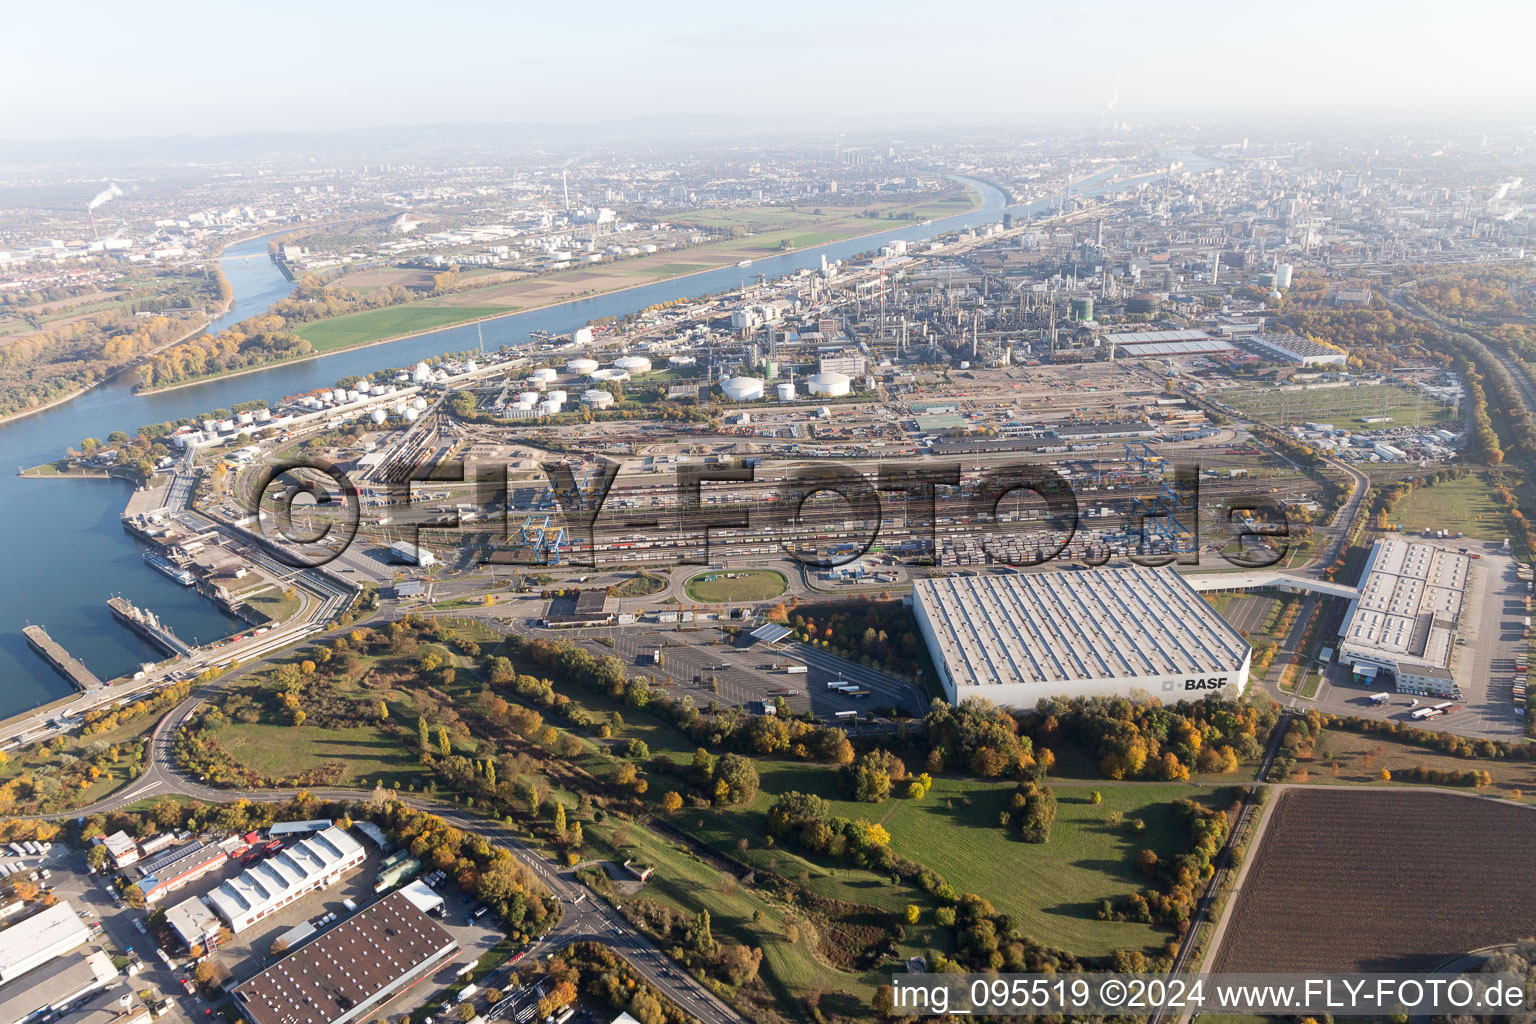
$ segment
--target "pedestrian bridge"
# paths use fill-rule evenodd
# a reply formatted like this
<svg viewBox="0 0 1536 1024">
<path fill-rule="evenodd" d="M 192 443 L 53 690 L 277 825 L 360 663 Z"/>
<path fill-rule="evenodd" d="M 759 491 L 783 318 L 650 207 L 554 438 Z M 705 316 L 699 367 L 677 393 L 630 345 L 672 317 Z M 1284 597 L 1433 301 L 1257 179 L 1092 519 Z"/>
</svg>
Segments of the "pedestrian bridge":
<svg viewBox="0 0 1536 1024">
<path fill-rule="evenodd" d="M 1187 574 L 1183 577 L 1196 591 L 1207 592 L 1272 588 L 1295 593 L 1308 592 L 1353 600 L 1360 597 L 1359 587 L 1268 569 L 1258 570 Z"/>
</svg>

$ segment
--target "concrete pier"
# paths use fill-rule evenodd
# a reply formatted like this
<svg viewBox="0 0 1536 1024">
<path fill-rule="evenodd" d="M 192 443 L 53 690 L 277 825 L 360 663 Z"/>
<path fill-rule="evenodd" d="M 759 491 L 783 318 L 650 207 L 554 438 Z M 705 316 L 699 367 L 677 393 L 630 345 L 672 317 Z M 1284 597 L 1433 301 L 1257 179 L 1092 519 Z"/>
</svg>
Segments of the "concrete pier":
<svg viewBox="0 0 1536 1024">
<path fill-rule="evenodd" d="M 63 647 L 53 640 L 41 625 L 27 625 L 23 632 L 31 647 L 79 690 L 84 691 L 102 687 L 104 683 L 88 670 L 85 665 L 66 651 Z"/>
</svg>

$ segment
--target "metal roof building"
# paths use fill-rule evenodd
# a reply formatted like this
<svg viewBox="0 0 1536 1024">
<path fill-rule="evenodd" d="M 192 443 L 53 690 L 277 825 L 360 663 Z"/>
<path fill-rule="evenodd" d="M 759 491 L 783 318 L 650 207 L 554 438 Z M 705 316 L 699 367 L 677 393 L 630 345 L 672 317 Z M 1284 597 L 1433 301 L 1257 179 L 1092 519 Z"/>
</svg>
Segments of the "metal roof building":
<svg viewBox="0 0 1536 1024">
<path fill-rule="evenodd" d="M 1363 575 L 1359 598 L 1352 602 L 1340 634 L 1339 659 L 1344 665 L 1391 670 L 1400 686 L 1405 674 L 1426 678 L 1439 677 L 1439 673 L 1413 672 L 1426 669 L 1445 670 L 1449 663 L 1472 563 L 1469 554 L 1432 544 L 1390 537 L 1375 541 Z M 1411 692 L 1434 692 L 1438 687 L 1422 690 L 1409 686 Z M 1455 684 L 1448 679 L 1447 690 Z"/>
<path fill-rule="evenodd" d="M 404 894 L 394 893 L 332 928 L 234 989 L 234 997 L 252 1024 L 342 1024 L 375 1016 L 375 1011 L 449 958 L 460 947 L 450 934 L 415 907 Z"/>
<path fill-rule="evenodd" d="M 0 931 L 0 982 L 7 982 L 86 943 L 90 937 L 89 928 L 75 911 L 69 901 L 63 901 Z"/>
<path fill-rule="evenodd" d="M 921 579 L 913 584 L 916 617 L 949 702 L 979 696 L 1000 705 L 1026 709 L 1051 696 L 1125 695 L 1137 689 L 1166 700 L 1194 699 L 1227 687 L 1246 688 L 1252 648 L 1172 569 L 1132 568 Z"/>
<path fill-rule="evenodd" d="M 220 885 L 205 898 L 208 903 L 237 933 L 310 892 L 333 884 L 347 871 L 362 864 L 366 856 L 362 846 L 339 828 L 333 826 L 301 840 Z"/>
</svg>

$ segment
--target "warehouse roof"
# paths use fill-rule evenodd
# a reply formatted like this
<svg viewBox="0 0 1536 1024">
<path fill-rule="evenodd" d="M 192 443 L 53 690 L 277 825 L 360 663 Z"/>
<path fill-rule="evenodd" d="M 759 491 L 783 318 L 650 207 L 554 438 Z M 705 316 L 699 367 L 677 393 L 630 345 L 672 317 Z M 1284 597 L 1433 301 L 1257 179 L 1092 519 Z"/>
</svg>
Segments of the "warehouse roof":
<svg viewBox="0 0 1536 1024">
<path fill-rule="evenodd" d="M 340 863 L 361 851 L 361 845 L 340 829 L 333 826 L 300 841 L 223 883 L 207 896 L 209 903 L 229 920 L 261 913 L 265 909 L 279 905 L 290 893 L 306 889 Z"/>
<path fill-rule="evenodd" d="M 1378 540 L 1373 546 L 1361 587 L 1361 596 L 1352 604 L 1342 635 L 1346 651 L 1445 666 L 1449 659 L 1452 635 L 1460 613 L 1471 564 L 1469 555 L 1432 544 L 1391 537 Z"/>
<path fill-rule="evenodd" d="M 942 654 L 959 685 L 1043 684 L 1172 675 L 1229 666 L 1236 671 L 1247 655 L 1248 644 L 1172 569 L 1116 568 L 1001 576 L 949 577 L 915 581 L 914 591 L 929 619 Z"/>
<path fill-rule="evenodd" d="M 0 971 L 8 970 L 13 966 L 36 956 L 39 952 L 74 938 L 76 946 L 82 944 L 89 938 L 89 931 L 69 901 L 63 901 L 14 924 L 0 932 Z"/>
<path fill-rule="evenodd" d="M 255 1024 L 328 1024 L 378 996 L 391 985 L 458 946 L 450 934 L 415 907 L 403 893 L 392 893 L 235 988 L 235 993 Z"/>
</svg>

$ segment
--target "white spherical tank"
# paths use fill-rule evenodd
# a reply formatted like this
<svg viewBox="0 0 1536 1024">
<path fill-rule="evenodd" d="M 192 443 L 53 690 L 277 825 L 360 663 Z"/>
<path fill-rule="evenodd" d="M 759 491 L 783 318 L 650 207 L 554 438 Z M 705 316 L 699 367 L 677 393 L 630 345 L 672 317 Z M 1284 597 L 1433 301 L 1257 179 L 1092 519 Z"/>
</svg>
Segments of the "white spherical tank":
<svg viewBox="0 0 1536 1024">
<path fill-rule="evenodd" d="M 721 385 L 722 390 L 729 399 L 736 401 L 751 401 L 761 399 L 764 394 L 764 381 L 758 378 L 742 376 L 724 380 Z"/>
<path fill-rule="evenodd" d="M 851 393 L 851 378 L 845 374 L 829 371 L 824 371 L 807 378 L 805 382 L 809 394 L 820 396 L 835 397 L 845 396 Z"/>
<path fill-rule="evenodd" d="M 383 424 L 386 420 L 388 415 L 385 409 L 381 408 L 375 408 L 371 414 L 372 421 L 376 424 Z"/>
<path fill-rule="evenodd" d="M 598 389 L 591 389 L 583 393 L 581 397 L 582 404 L 591 408 L 603 409 L 612 406 L 614 402 L 614 397 L 609 391 Z"/>
<path fill-rule="evenodd" d="M 418 419 L 419 413 L 414 409 L 407 409 L 402 416 L 407 423 L 414 422 Z"/>
<path fill-rule="evenodd" d="M 432 379 L 432 370 L 425 361 L 418 363 L 413 372 L 413 379 L 415 383 L 420 384 L 429 383 Z"/>
<path fill-rule="evenodd" d="M 409 407 L 407 403 L 404 400 L 394 403 L 393 410 L 396 415 L 403 415 Z"/>
<path fill-rule="evenodd" d="M 589 358 L 578 358 L 567 361 L 565 369 L 574 375 L 587 375 L 598 369 L 598 362 Z"/>
<path fill-rule="evenodd" d="M 647 358 L 642 356 L 631 355 L 619 358 L 614 364 L 615 368 L 622 370 L 632 375 L 637 375 L 650 372 L 652 367 L 651 361 Z"/>
<path fill-rule="evenodd" d="M 465 365 L 465 372 L 469 373 L 478 372 L 479 367 L 476 361 L 470 358 Z"/>
<path fill-rule="evenodd" d="M 776 389 L 778 400 L 783 401 L 790 401 L 794 399 L 796 394 L 796 389 L 794 383 L 790 382 L 776 384 Z"/>
<path fill-rule="evenodd" d="M 419 412 L 427 410 L 428 403 L 424 398 L 416 397 L 411 401 L 410 406 Z"/>
</svg>

